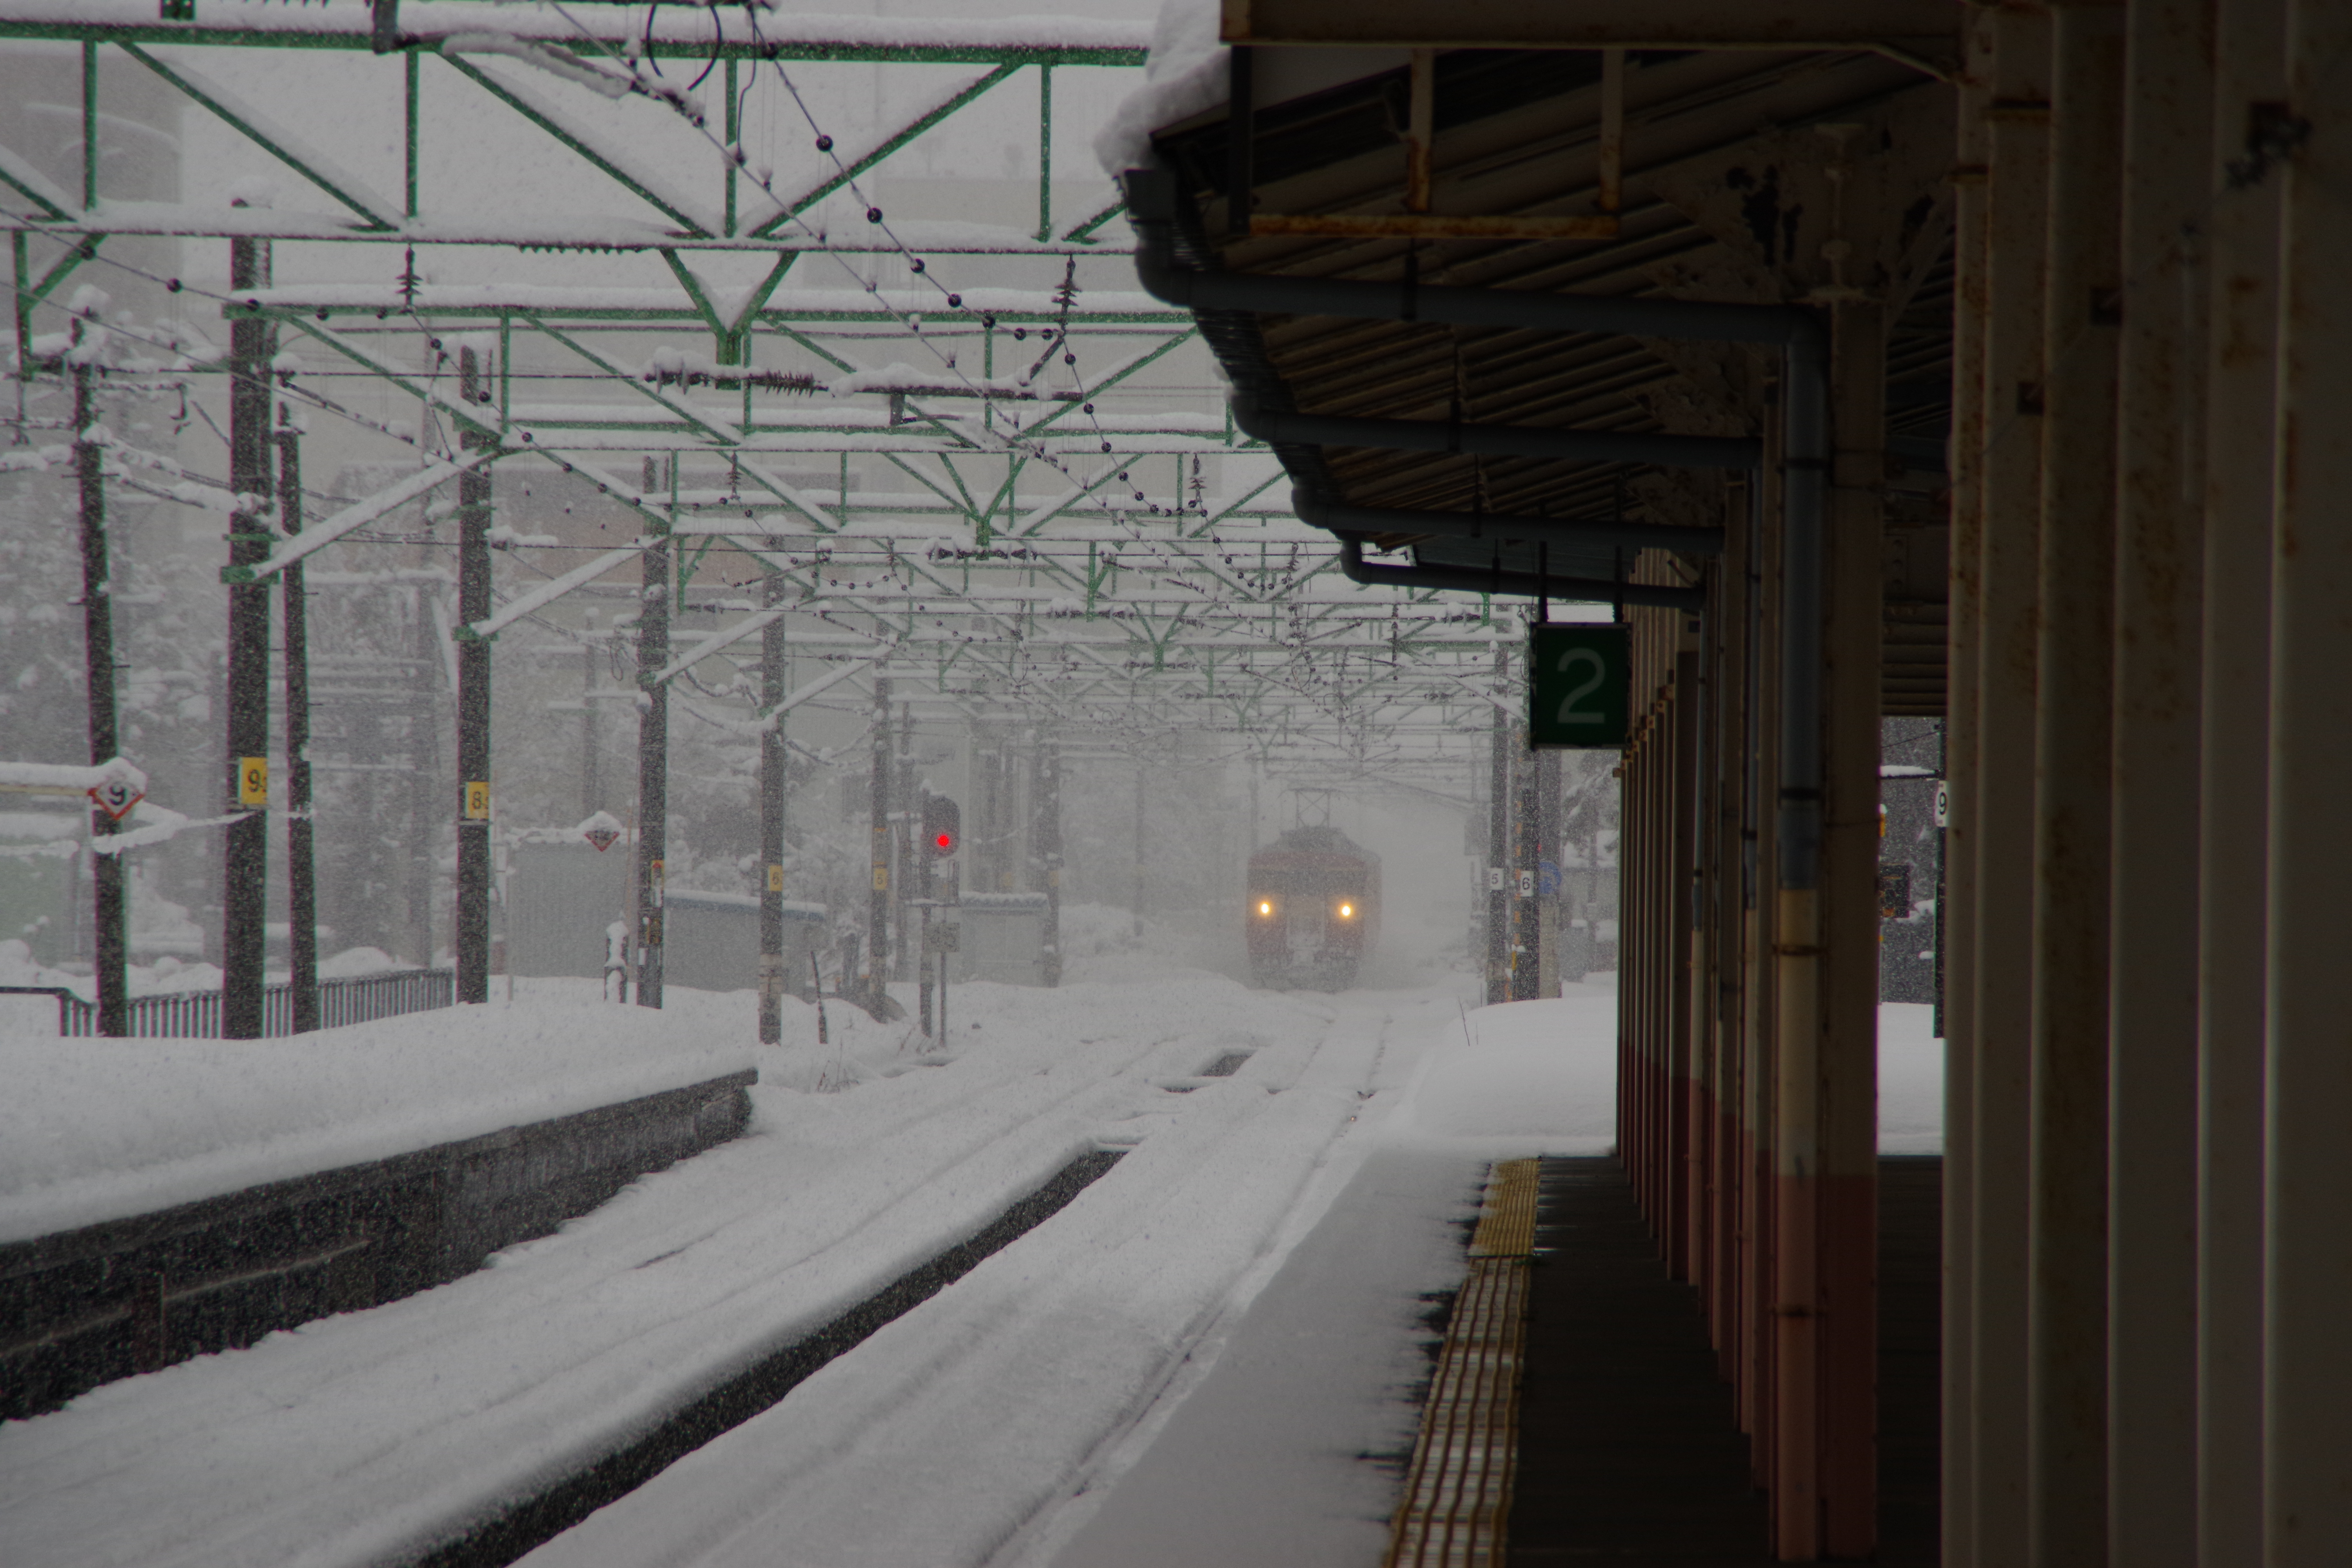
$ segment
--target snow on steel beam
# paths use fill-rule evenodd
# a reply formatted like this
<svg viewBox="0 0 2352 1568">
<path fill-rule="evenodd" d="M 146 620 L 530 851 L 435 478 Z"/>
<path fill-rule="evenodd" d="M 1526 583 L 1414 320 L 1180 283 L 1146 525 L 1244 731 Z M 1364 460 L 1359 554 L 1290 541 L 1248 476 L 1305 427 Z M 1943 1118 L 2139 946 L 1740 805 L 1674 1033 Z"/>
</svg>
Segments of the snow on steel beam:
<svg viewBox="0 0 2352 1568">
<path fill-rule="evenodd" d="M 671 6 L 523 6 L 486 0 L 400 0 L 395 17 L 400 48 L 434 48 L 453 36 L 486 32 L 588 52 L 635 43 L 649 58 L 700 61 L 714 57 L 756 60 L 991 64 L 999 62 L 1131 68 L 1143 65 L 1150 37 L 1150 23 L 1035 15 L 999 20 L 778 15 L 762 7 Z M 200 19 L 161 20 L 157 0 L 0 0 L 0 37 L 109 42 L 376 50 L 373 6 L 289 6 L 278 0 L 201 0 Z"/>
<path fill-rule="evenodd" d="M 629 544 L 603 553 L 580 567 L 546 582 L 509 602 L 488 617 L 469 624 L 467 629 L 477 637 L 487 639 L 494 637 L 503 628 L 630 560 L 656 541 L 642 537 Z"/>
<path fill-rule="evenodd" d="M 652 677 L 649 684 L 663 684 L 700 660 L 785 617 L 791 607 L 786 606 L 756 613 L 731 626 L 715 630 L 706 635 L 687 651 L 670 661 Z"/>
<path fill-rule="evenodd" d="M 79 202 L 13 152 L 0 146 L 0 184 L 6 184 L 44 209 L 46 218 L 53 220 L 76 220 L 81 216 Z M 42 215 L 31 215 L 38 222 Z"/>
<path fill-rule="evenodd" d="M 433 459 L 425 468 L 376 494 L 359 500 L 287 540 L 260 563 L 223 567 L 220 579 L 226 584 L 247 584 L 260 582 L 342 537 L 470 469 L 487 464 L 503 454 L 495 449 L 478 453 L 455 464 Z"/>
</svg>

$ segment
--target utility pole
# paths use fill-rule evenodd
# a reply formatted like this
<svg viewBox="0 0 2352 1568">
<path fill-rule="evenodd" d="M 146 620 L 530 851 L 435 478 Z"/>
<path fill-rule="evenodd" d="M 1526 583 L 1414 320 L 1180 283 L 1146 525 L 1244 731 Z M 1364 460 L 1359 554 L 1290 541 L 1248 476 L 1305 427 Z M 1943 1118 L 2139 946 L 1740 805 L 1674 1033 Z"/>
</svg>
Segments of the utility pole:
<svg viewBox="0 0 2352 1568">
<path fill-rule="evenodd" d="M 1493 719 L 1489 781 L 1490 812 L 1487 852 L 1486 940 L 1486 1000 L 1489 1005 L 1507 1000 L 1511 890 L 1505 886 L 1509 858 L 1509 810 L 1511 763 L 1508 724 L 1502 707 L 1496 707 Z M 1505 685 L 1508 668 L 1508 653 L 1496 649 L 1496 686 L 1498 696 Z"/>
<path fill-rule="evenodd" d="M 231 1039 L 260 1038 L 264 1030 L 268 847 L 269 586 L 247 581 L 229 583 L 226 663 L 226 810 L 245 814 L 225 828 L 223 838 L 223 1037 Z M 230 486 L 235 498 L 229 538 L 229 565 L 247 572 L 266 559 L 273 540 L 266 522 L 271 493 L 269 368 L 274 336 L 265 321 L 241 316 L 230 325 Z M 270 280 L 268 241 L 242 238 L 231 240 L 231 292 L 266 288 Z"/>
<path fill-rule="evenodd" d="M 75 450 L 79 489 L 89 750 L 90 764 L 100 767 L 118 755 L 119 744 L 110 600 L 110 568 L 105 526 L 102 446 L 89 436 L 100 416 L 94 395 L 95 368 L 87 363 L 75 364 Z M 99 1035 L 119 1038 L 129 1034 L 124 869 L 120 855 L 92 855 L 94 951 Z M 93 841 L 116 832 L 116 818 L 94 805 L 91 816 Z M 79 342 L 85 328 L 77 319 L 74 334 Z"/>
<path fill-rule="evenodd" d="M 1136 758 L 1134 800 L 1132 934 L 1139 939 L 1144 934 L 1145 861 L 1147 760 L 1139 749 Z"/>
<path fill-rule="evenodd" d="M 1538 935 L 1536 995 L 1548 999 L 1559 996 L 1560 989 L 1560 953 L 1565 942 L 1561 909 L 1566 881 L 1565 856 L 1560 844 L 1560 766 L 1559 752 L 1548 750 L 1538 753 L 1534 759 L 1536 816 L 1537 929 Z M 1548 889 L 1543 880 L 1543 867 L 1549 861 L 1554 876 Z"/>
<path fill-rule="evenodd" d="M 1063 969 L 1059 942 L 1063 850 L 1061 819 L 1061 762 L 1057 739 L 1041 734 L 1038 741 L 1037 857 L 1041 865 L 1045 903 L 1041 946 L 1041 977 L 1045 987 L 1057 987 Z"/>
<path fill-rule="evenodd" d="M 434 913 L 437 876 L 435 853 L 443 780 L 439 773 L 437 705 L 432 694 L 431 672 L 442 668 L 434 626 L 422 586 L 410 589 L 409 605 L 415 629 L 414 650 L 420 674 L 407 707 L 409 839 L 410 850 L 404 881 L 409 942 L 420 965 L 430 966 L 435 962 Z"/>
<path fill-rule="evenodd" d="M 1511 893 L 1516 931 L 1510 958 L 1509 995 L 1513 1001 L 1533 1000 L 1537 995 L 1541 946 L 1538 892 L 1539 827 L 1535 757 L 1526 745 L 1524 728 L 1514 749 L 1515 773 L 1514 847 Z"/>
<path fill-rule="evenodd" d="M 652 529 L 654 542 L 645 549 L 638 626 L 639 782 L 638 839 L 635 883 L 638 954 L 636 999 L 639 1005 L 658 1008 L 663 1005 L 663 980 L 667 778 L 667 686 L 654 679 L 669 662 L 669 624 L 672 585 L 670 530 L 675 520 L 678 469 L 675 454 L 666 464 L 671 506 Z M 644 470 L 645 489 L 650 493 L 661 480 L 656 459 L 646 458 Z"/>
<path fill-rule="evenodd" d="M 762 629 L 761 677 L 765 725 L 761 734 L 759 781 L 761 880 L 759 921 L 759 1040 L 765 1045 L 781 1041 L 781 998 L 784 989 L 783 924 L 782 907 L 783 834 L 785 825 L 787 751 L 783 731 L 784 715 L 779 710 L 786 692 L 786 632 L 781 616 Z M 762 606 L 773 611 L 784 602 L 786 579 L 771 564 L 764 575 Z"/>
<path fill-rule="evenodd" d="M 490 729 L 490 647 L 471 626 L 492 614 L 488 533 L 491 522 L 491 483 L 486 466 L 467 469 L 458 479 L 458 624 L 455 631 L 458 668 L 457 753 L 460 809 L 457 825 L 457 890 L 454 946 L 457 999 L 461 1004 L 487 1002 L 488 994 L 488 900 L 491 870 Z M 477 351 L 469 345 L 459 352 L 460 394 L 469 410 L 482 401 L 482 369 Z M 495 445 L 496 436 L 467 420 L 460 435 L 462 447 L 474 452 Z"/>
<path fill-rule="evenodd" d="M 291 1028 L 298 1035 L 318 1029 L 317 915 L 311 773 L 306 752 L 310 726 L 304 566 L 299 560 L 280 572 L 284 629 L 285 749 L 287 777 Z M 300 531 L 302 518 L 299 432 L 288 409 L 281 408 L 278 433 L 279 521 L 289 538 Z"/>
<path fill-rule="evenodd" d="M 888 969 L 888 921 L 890 892 L 889 795 L 891 778 L 890 678 L 877 674 L 875 684 L 869 789 L 871 884 L 868 915 L 866 982 L 871 1004 L 878 1007 Z"/>
<path fill-rule="evenodd" d="M 583 645 L 582 815 L 584 818 L 603 808 L 600 770 L 600 732 L 595 699 L 598 677 L 598 645 L 596 641 L 596 611 L 591 607 L 585 614 L 587 639 Z"/>
<path fill-rule="evenodd" d="M 914 725 L 910 702 L 901 702 L 899 742 L 894 780 L 895 848 L 898 872 L 893 890 L 895 926 L 899 937 L 896 957 L 900 979 L 918 979 L 922 958 L 917 942 L 908 936 L 908 900 L 912 895 L 914 880 L 915 797 Z"/>
</svg>

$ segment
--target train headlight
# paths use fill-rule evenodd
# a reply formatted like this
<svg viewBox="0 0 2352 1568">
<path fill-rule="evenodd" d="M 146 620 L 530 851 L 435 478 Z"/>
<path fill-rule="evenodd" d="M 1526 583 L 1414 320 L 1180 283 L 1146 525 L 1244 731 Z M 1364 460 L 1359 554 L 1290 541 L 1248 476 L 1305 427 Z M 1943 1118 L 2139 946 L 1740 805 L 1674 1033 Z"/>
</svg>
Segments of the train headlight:
<svg viewBox="0 0 2352 1568">
<path fill-rule="evenodd" d="M 1343 902 L 1339 907 L 1339 913 L 1342 919 L 1352 918 L 1354 911 L 1351 903 Z"/>
<path fill-rule="evenodd" d="M 1269 916 L 1273 913 L 1273 906 L 1269 900 L 1261 900 L 1257 907 L 1257 912 L 1261 917 Z"/>
</svg>

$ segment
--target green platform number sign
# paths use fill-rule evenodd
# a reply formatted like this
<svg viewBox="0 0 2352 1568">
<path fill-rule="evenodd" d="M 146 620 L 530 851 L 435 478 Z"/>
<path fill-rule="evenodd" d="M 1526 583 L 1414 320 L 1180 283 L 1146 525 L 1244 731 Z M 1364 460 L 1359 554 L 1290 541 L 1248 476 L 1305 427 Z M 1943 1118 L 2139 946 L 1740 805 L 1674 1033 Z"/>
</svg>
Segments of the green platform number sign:
<svg viewBox="0 0 2352 1568">
<path fill-rule="evenodd" d="M 1531 627 L 1529 744 L 1534 748 L 1622 748 L 1629 740 L 1631 667 L 1629 626 L 1606 624 L 1539 624 Z"/>
</svg>

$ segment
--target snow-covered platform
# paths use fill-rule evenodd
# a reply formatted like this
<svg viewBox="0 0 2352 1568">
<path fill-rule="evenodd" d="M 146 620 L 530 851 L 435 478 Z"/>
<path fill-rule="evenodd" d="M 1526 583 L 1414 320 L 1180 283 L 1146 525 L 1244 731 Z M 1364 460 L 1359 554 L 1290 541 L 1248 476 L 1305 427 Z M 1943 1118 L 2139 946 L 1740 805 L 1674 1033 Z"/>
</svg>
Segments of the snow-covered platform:
<svg viewBox="0 0 2352 1568">
<path fill-rule="evenodd" d="M 115 1378 L 252 1341 L 325 1314 L 379 1305 L 469 1272 L 493 1253 L 593 1207 L 632 1180 L 740 1133 L 748 1117 L 753 1056 L 694 1010 L 657 1013 L 549 993 L 517 1003 L 440 1010 L 281 1040 L 0 1038 L 0 1063 L 16 1092 L 0 1110 L 0 1415 L 24 1416 Z"/>
</svg>

